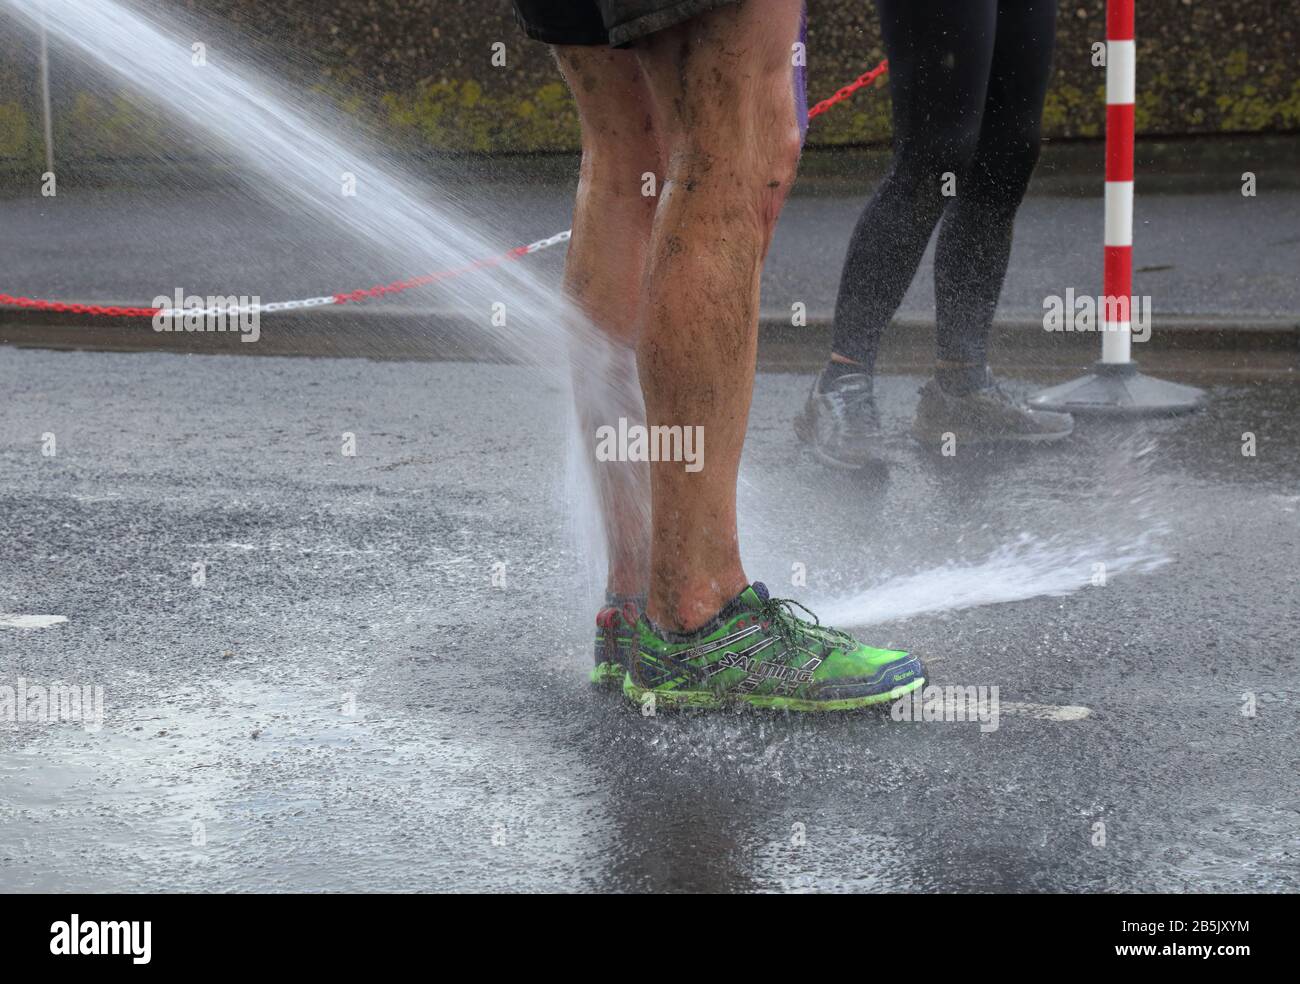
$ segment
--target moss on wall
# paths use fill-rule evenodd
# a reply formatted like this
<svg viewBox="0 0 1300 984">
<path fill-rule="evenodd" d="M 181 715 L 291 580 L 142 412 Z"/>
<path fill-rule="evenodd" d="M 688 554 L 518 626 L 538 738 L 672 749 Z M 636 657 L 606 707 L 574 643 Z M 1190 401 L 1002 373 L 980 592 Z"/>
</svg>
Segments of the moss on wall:
<svg viewBox="0 0 1300 984">
<path fill-rule="evenodd" d="M 382 98 L 389 123 L 396 127 L 414 130 L 427 146 L 450 150 L 487 152 L 503 149 L 522 151 L 561 149 L 576 146 L 578 138 L 578 122 L 575 108 L 564 84 L 558 81 L 545 84 L 526 94 L 504 98 L 486 93 L 477 80 L 423 83 L 410 93 L 386 92 Z"/>
<path fill-rule="evenodd" d="M 31 123 L 23 107 L 15 99 L 7 102 L 0 102 L 0 158 L 26 158 L 30 139 Z"/>
<path fill-rule="evenodd" d="M 376 126 L 395 143 L 446 151 L 495 152 L 573 150 L 578 138 L 576 112 L 545 47 L 525 40 L 513 22 L 507 0 L 281 0 L 148 0 L 165 13 L 171 8 L 208 17 L 222 37 L 236 36 L 263 66 L 327 97 L 367 126 Z M 1143 136 L 1300 130 L 1300 70 L 1294 57 L 1297 28 L 1290 0 L 1242 0 L 1229 6 L 1202 0 L 1143 0 L 1138 9 L 1139 65 L 1137 127 Z M 56 142 L 62 159 L 149 156 L 174 152 L 176 142 L 162 123 L 125 96 L 71 86 L 55 57 Z M 1093 65 L 1092 44 L 1104 38 L 1104 0 L 1076 0 L 1061 5 L 1053 81 L 1044 110 L 1044 133 L 1052 138 L 1099 137 L 1104 129 L 1104 68 Z M 826 95 L 884 57 L 872 5 L 866 0 L 810 0 L 809 91 L 813 100 Z M 36 160 L 40 143 L 29 38 L 0 18 L 0 120 L 0 160 Z M 885 142 L 890 132 L 887 79 L 821 117 L 809 137 L 813 146 Z M 285 57 L 284 38 L 292 38 L 294 57 Z M 493 64 L 494 51 L 504 55 L 504 64 Z"/>
</svg>

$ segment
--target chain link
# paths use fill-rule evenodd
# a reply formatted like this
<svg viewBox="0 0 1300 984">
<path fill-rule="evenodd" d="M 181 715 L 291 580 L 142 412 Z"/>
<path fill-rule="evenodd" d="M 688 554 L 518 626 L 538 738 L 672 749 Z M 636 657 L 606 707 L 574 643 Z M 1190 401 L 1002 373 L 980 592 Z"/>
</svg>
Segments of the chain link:
<svg viewBox="0 0 1300 984">
<path fill-rule="evenodd" d="M 818 103 L 809 110 L 808 115 L 809 120 L 815 118 L 849 97 L 863 87 L 870 84 L 888 71 L 888 60 L 882 60 L 876 67 L 865 73 L 852 82 L 838 90 L 834 95 Z"/>
</svg>

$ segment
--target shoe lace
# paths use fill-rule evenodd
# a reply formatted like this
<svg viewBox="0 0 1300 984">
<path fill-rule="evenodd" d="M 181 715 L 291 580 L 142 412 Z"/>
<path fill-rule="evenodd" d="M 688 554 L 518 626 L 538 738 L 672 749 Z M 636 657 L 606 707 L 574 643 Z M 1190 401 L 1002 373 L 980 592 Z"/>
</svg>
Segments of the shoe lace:
<svg viewBox="0 0 1300 984">
<path fill-rule="evenodd" d="M 791 599 L 771 597 L 763 603 L 762 614 L 785 644 L 787 651 L 798 649 L 799 636 L 807 633 L 807 619 L 800 617 L 793 609 L 799 609 L 812 621 L 812 625 L 838 640 L 856 644 L 848 634 L 837 629 L 821 625 L 818 616 L 800 602 Z"/>
</svg>

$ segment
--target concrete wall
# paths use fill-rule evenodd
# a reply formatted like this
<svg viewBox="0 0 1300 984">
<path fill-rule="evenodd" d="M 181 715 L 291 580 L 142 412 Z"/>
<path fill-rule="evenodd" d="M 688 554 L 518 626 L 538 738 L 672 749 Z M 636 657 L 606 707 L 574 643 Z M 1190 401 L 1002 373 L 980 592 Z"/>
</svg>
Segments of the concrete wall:
<svg viewBox="0 0 1300 984">
<path fill-rule="evenodd" d="M 136 0 L 148 10 L 193 12 L 210 19 L 213 57 L 231 44 L 384 129 L 386 139 L 414 149 L 498 152 L 572 150 L 577 132 L 572 104 L 543 47 L 522 39 L 503 0 Z M 1300 130 L 1300 81 L 1295 0 L 1137 0 L 1139 48 L 1138 132 L 1140 136 Z M 73 165 L 139 157 L 161 148 L 161 123 L 132 100 L 87 78 L 67 56 L 57 52 L 53 66 L 59 160 Z M 1091 45 L 1104 37 L 1104 0 L 1062 2 L 1055 75 L 1046 107 L 1046 133 L 1055 139 L 1102 135 L 1104 69 L 1092 66 Z M 870 0 L 810 0 L 810 98 L 828 95 L 884 56 Z M 26 171 L 41 158 L 33 36 L 5 16 L 0 2 L 0 168 Z M 888 87 L 883 84 L 820 119 L 809 137 L 814 146 L 888 141 Z M 504 43 L 505 67 L 491 65 L 493 44 Z M 296 52 L 292 59 L 283 58 L 285 38 Z"/>
</svg>

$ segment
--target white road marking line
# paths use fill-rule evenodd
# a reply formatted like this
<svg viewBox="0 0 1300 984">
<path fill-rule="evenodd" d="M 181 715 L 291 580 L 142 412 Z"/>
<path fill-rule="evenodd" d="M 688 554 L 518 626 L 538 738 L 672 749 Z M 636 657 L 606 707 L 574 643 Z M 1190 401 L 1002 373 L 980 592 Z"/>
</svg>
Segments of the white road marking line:
<svg viewBox="0 0 1300 984">
<path fill-rule="evenodd" d="M 1080 705 L 1055 705 L 1021 702 L 1000 702 L 999 707 L 1000 713 L 1028 716 L 1035 719 L 1068 722 L 1083 720 L 1091 715 L 1091 709 Z"/>
<path fill-rule="evenodd" d="M 1071 722 L 1083 720 L 1091 716 L 1091 709 L 1081 705 L 1054 705 L 1029 702 L 1017 702 L 999 701 L 999 712 L 1014 715 L 1020 715 L 1042 720 Z M 942 660 L 943 656 L 926 656 L 922 662 L 927 667 Z M 927 685 L 931 685 L 927 679 Z"/>
<path fill-rule="evenodd" d="M 57 615 L 27 615 L 7 613 L 0 613 L 0 628 L 11 628 L 29 630 L 45 628 L 68 621 L 67 616 Z"/>
</svg>

